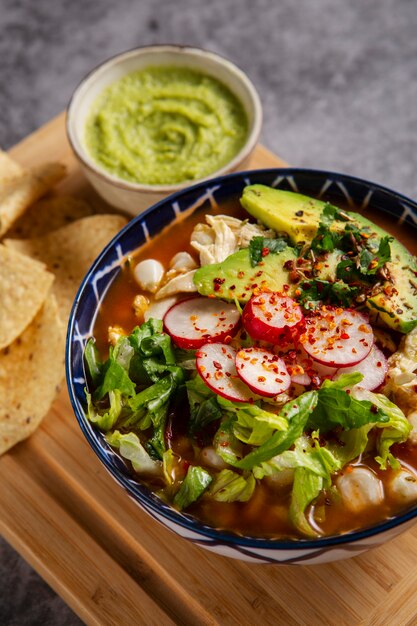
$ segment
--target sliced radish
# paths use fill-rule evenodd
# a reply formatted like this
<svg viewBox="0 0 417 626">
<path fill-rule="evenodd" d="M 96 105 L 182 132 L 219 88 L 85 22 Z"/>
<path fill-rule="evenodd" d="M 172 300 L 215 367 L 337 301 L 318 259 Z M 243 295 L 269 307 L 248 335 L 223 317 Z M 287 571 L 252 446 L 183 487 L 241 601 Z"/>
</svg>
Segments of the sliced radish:
<svg viewBox="0 0 417 626">
<path fill-rule="evenodd" d="M 372 348 L 374 341 L 372 328 L 365 317 L 357 311 L 328 308 L 319 314 L 306 318 L 306 331 L 301 340 L 304 349 L 313 359 L 322 364 L 333 367 L 347 367 L 360 362 L 368 355 Z"/>
<path fill-rule="evenodd" d="M 202 297 L 194 297 L 176 303 L 168 310 L 163 319 L 165 331 L 169 334 L 178 347 L 186 349 L 196 349 L 208 342 L 224 341 L 227 336 L 231 337 L 237 332 L 240 321 L 240 315 L 235 306 L 217 299 Z"/>
<path fill-rule="evenodd" d="M 273 397 L 287 390 L 291 383 L 291 377 L 287 370 L 285 363 L 281 358 L 266 350 L 252 347 L 239 350 L 236 356 L 236 367 L 237 373 L 246 385 L 257 394 L 269 397 Z"/>
<path fill-rule="evenodd" d="M 303 315 L 300 307 L 292 298 L 272 292 L 264 292 L 251 298 L 244 308 L 242 316 L 242 322 L 249 335 L 254 339 L 268 342 L 274 344 L 282 344 L 289 343 L 297 339 L 302 329 Z"/>
<path fill-rule="evenodd" d="M 351 373 L 358 372 L 363 374 L 363 379 L 357 385 L 357 386 L 371 391 L 379 387 L 384 382 L 388 368 L 388 363 L 386 358 L 383 353 L 375 344 L 367 357 L 357 364 L 353 366 L 338 369 L 333 378 L 335 380 L 345 373 Z"/>
<path fill-rule="evenodd" d="M 251 391 L 248 386 L 244 384 L 237 374 L 235 362 L 236 356 L 236 351 L 232 346 L 219 343 L 207 343 L 200 348 L 196 354 L 196 363 L 198 372 L 208 387 L 221 396 L 229 400 L 240 402 L 252 402 L 259 397 Z"/>
<path fill-rule="evenodd" d="M 291 378 L 291 381 L 296 384 L 306 386 L 311 383 L 311 375 L 308 373 L 311 371 L 313 360 L 299 347 L 293 347 L 286 352 L 281 354 Z"/>
<path fill-rule="evenodd" d="M 317 374 L 321 381 L 327 378 L 331 379 L 337 371 L 339 369 L 337 367 L 333 367 L 326 365 L 320 363 L 311 358 L 304 348 L 302 344 L 300 344 L 297 349 L 297 357 L 296 361 L 300 363 L 304 369 L 310 376 L 312 379 Z"/>
</svg>

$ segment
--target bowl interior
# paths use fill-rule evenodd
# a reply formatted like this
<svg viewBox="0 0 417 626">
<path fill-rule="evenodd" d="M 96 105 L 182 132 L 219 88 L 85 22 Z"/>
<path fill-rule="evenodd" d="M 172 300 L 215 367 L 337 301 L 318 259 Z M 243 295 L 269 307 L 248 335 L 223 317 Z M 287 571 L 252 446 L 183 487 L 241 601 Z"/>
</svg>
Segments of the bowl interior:
<svg viewBox="0 0 417 626">
<path fill-rule="evenodd" d="M 120 180 L 99 167 L 89 155 L 85 140 L 85 126 L 92 107 L 99 94 L 107 87 L 129 73 L 151 66 L 180 66 L 204 73 L 222 82 L 235 94 L 242 104 L 248 119 L 248 136 L 245 145 L 233 159 L 228 169 L 233 169 L 233 163 L 239 163 L 254 146 L 259 136 L 262 118 L 261 105 L 256 90 L 243 72 L 231 62 L 213 53 L 196 48 L 173 46 L 152 46 L 132 50 L 110 59 L 91 72 L 80 84 L 74 94 L 68 109 L 68 131 L 71 142 L 75 151 L 89 167 L 115 181 Z M 139 187 L 149 187 L 154 189 L 160 186 L 140 185 L 123 181 L 124 185 L 132 188 Z"/>
<path fill-rule="evenodd" d="M 155 495 L 132 478 L 124 462 L 106 443 L 101 433 L 93 428 L 84 415 L 85 402 L 84 391 L 85 382 L 82 356 L 86 341 L 91 336 L 97 311 L 109 287 L 119 271 L 124 258 L 158 233 L 186 210 L 201 210 L 201 218 L 215 204 L 238 201 L 244 187 L 249 184 L 259 183 L 302 193 L 316 197 L 357 207 L 365 211 L 370 206 L 381 213 L 395 218 L 405 235 L 404 243 L 408 245 L 415 238 L 417 221 L 417 204 L 404 196 L 378 185 L 345 175 L 319 171 L 295 169 L 269 169 L 232 174 L 192 186 L 169 197 L 135 218 L 113 239 L 96 260 L 82 283 L 73 306 L 68 329 L 66 364 L 69 393 L 77 419 L 89 443 L 114 478 L 152 515 L 172 526 L 187 529 L 188 536 L 193 533 L 202 540 L 206 539 L 252 549 L 268 549 L 324 548 L 366 539 L 410 520 L 417 514 L 417 507 L 369 528 L 315 540 L 281 541 L 238 536 L 208 527 L 185 513 L 180 513 L 165 504 Z"/>
</svg>

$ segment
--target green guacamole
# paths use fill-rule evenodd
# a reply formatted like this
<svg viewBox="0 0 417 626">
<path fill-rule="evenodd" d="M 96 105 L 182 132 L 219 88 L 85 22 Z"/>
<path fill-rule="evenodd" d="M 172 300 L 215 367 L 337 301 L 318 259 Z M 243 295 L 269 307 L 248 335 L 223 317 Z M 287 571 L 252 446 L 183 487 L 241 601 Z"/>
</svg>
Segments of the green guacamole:
<svg viewBox="0 0 417 626">
<path fill-rule="evenodd" d="M 151 66 L 143 70 L 130 73 L 105 89 L 96 100 L 87 121 L 85 139 L 90 154 L 97 163 L 112 174 L 127 181 L 154 185 L 174 184 L 207 176 L 223 166 L 237 154 L 244 144 L 248 130 L 248 121 L 242 105 L 226 86 L 212 77 L 184 68 Z"/>
</svg>

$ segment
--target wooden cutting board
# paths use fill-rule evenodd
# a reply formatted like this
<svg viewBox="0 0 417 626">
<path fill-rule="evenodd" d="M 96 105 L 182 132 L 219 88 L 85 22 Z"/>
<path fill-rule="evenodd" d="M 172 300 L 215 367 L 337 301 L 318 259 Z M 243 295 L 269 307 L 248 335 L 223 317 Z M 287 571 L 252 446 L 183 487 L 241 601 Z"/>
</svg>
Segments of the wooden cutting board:
<svg viewBox="0 0 417 626">
<path fill-rule="evenodd" d="M 155 522 L 138 508 L 112 479 L 85 441 L 72 412 L 65 388 L 36 433 L 0 458 L 0 531 L 9 543 L 24 557 L 87 624 L 132 625 L 246 625 L 257 623 L 261 625 L 406 625 L 417 624 L 417 526 L 385 546 L 350 560 L 316 566 L 272 566 L 247 564 L 210 553 L 192 545 Z M 57 192 L 84 196 L 96 203 L 101 203 L 81 173 L 66 141 L 64 116 L 61 115 L 13 148 L 10 153 L 23 165 L 30 166 L 38 162 L 57 159 L 68 165 L 68 176 L 58 187 Z M 285 165 L 282 160 L 259 145 L 250 164 L 253 168 Z"/>
</svg>

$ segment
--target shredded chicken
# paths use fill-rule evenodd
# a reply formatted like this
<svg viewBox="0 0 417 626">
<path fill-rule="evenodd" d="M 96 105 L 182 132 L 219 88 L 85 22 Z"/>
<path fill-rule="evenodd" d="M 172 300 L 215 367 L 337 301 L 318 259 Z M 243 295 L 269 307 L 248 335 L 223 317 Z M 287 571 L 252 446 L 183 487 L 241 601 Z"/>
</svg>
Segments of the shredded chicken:
<svg viewBox="0 0 417 626">
<path fill-rule="evenodd" d="M 149 307 L 144 314 L 144 319 L 146 323 L 150 318 L 160 319 L 163 320 L 165 313 L 181 298 L 177 295 L 166 298 L 152 302 Z"/>
<path fill-rule="evenodd" d="M 161 287 L 155 295 L 155 299 L 158 300 L 180 293 L 186 292 L 189 293 L 195 292 L 198 290 L 194 284 L 193 279 L 196 270 L 192 270 L 187 272 L 178 274 L 176 275 L 170 280 Z"/>
<path fill-rule="evenodd" d="M 276 235 L 275 231 L 267 229 L 263 226 L 258 224 L 254 224 L 224 215 L 206 215 L 207 224 L 199 224 L 195 227 L 191 236 L 191 244 L 195 250 L 199 252 L 201 266 L 220 262 L 224 260 L 231 254 L 242 248 L 248 247 L 251 239 L 256 236 L 262 236 L 268 238 L 274 238 Z"/>
<path fill-rule="evenodd" d="M 191 237 L 191 246 L 198 251 L 201 266 L 221 262 L 238 250 L 249 246 L 251 239 L 256 236 L 262 236 L 268 238 L 272 238 L 276 236 L 275 232 L 259 224 L 255 224 L 225 215 L 206 215 L 206 224 L 200 223 L 195 227 Z M 154 297 L 158 300 L 181 293 L 190 293 L 198 291 L 192 281 L 197 264 L 188 252 L 179 252 L 171 260 L 169 265 L 170 269 L 164 274 L 158 290 Z"/>
<path fill-rule="evenodd" d="M 387 381 L 382 392 L 395 402 L 402 410 L 407 415 L 411 412 L 417 409 L 417 327 L 403 338 L 398 350 L 388 358 L 388 366 Z"/>
</svg>

